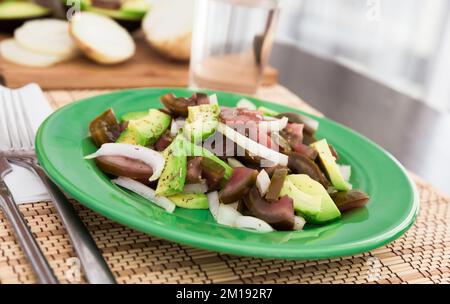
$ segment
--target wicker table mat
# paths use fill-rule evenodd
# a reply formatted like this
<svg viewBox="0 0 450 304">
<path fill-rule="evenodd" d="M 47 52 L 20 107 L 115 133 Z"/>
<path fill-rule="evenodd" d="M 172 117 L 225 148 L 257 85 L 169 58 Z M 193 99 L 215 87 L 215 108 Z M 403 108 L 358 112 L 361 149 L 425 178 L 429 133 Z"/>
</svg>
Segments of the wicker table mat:
<svg viewBox="0 0 450 304">
<path fill-rule="evenodd" d="M 430 185 L 413 176 L 419 189 L 421 198 L 421 209 L 416 223 L 403 237 L 390 244 L 367 253 L 329 260 L 307 261 L 265 260 L 227 255 L 180 245 L 141 233 L 115 223 L 74 202 L 78 211 L 94 238 L 117 279 L 121 283 L 404 283 L 448 283 L 450 279 L 450 199 L 437 191 Z M 61 282 L 85 282 L 84 278 L 78 274 L 77 260 L 74 251 L 51 203 L 41 202 L 33 204 L 21 205 L 21 209 L 50 263 Z M 31 269 L 20 249 L 2 213 L 0 211 L 0 283 L 34 283 L 35 279 Z M 273 101 L 287 104 L 312 112 L 318 113 L 280 85 L 262 89 L 257 96 Z M 55 108 L 78 99 L 102 93 L 107 91 L 50 91 L 47 95 Z"/>
</svg>

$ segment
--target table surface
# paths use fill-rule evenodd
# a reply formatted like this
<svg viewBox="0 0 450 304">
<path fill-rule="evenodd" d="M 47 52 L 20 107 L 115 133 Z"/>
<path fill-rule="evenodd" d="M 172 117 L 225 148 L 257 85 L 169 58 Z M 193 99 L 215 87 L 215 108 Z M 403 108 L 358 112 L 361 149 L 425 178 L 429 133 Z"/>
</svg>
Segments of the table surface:
<svg viewBox="0 0 450 304">
<path fill-rule="evenodd" d="M 74 202 L 76 208 L 102 252 L 119 283 L 434 283 L 448 283 L 450 276 L 450 215 L 450 198 L 412 174 L 420 192 L 421 208 L 417 221 L 405 235 L 392 243 L 367 253 L 333 259 L 308 261 L 269 260 L 235 256 L 184 246 L 144 234 L 115 223 Z M 57 276 L 62 282 L 81 283 L 85 282 L 83 275 L 78 276 L 76 256 L 53 206 L 48 202 L 20 205 L 21 210 Z M 2 213 L 0 211 L 0 283 L 34 283 L 35 278 L 11 230 Z M 320 115 L 320 113 L 301 100 L 283 86 L 262 87 L 256 95 L 263 99 L 285 104 Z M 82 91 L 50 91 L 45 93 L 55 109 L 73 101 L 107 92 L 106 90 Z"/>
<path fill-rule="evenodd" d="M 277 43 L 271 57 L 271 65 L 279 70 L 279 82 L 301 96 L 325 115 L 354 129 L 373 140 L 386 149 L 402 162 L 402 164 L 450 196 L 450 170 L 442 170 L 450 167 L 450 141 L 448 135 L 450 131 L 450 112 L 433 109 L 422 101 L 372 78 L 360 72 L 332 60 L 323 58 L 291 45 Z"/>
</svg>

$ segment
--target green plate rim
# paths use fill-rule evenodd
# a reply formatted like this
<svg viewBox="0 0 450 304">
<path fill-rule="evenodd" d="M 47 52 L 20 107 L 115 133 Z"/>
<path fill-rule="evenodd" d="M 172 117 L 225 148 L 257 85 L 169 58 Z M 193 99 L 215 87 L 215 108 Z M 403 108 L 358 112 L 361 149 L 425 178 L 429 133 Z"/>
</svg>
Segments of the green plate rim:
<svg viewBox="0 0 450 304">
<path fill-rule="evenodd" d="M 196 90 L 178 87 L 153 87 L 145 88 L 120 90 L 83 99 L 66 105 L 53 112 L 41 125 L 38 130 L 35 143 L 36 153 L 39 161 L 48 176 L 68 194 L 83 205 L 100 214 L 114 221 L 142 232 L 182 244 L 204 249 L 230 254 L 262 258 L 279 259 L 326 259 L 352 255 L 369 251 L 389 243 L 403 235 L 413 224 L 419 211 L 420 199 L 416 186 L 401 163 L 387 151 L 363 135 L 337 122 L 325 117 L 320 117 L 282 104 L 278 104 L 255 97 L 229 92 L 202 89 Z M 220 240 L 209 239 L 205 242 L 197 235 L 192 236 L 185 232 L 178 230 L 158 227 L 150 221 L 146 223 L 146 227 L 142 227 L 139 222 L 129 217 L 127 222 L 122 221 L 120 214 L 111 209 L 103 208 L 98 204 L 91 202 L 88 196 L 78 189 L 55 168 L 45 153 L 45 149 L 42 145 L 42 139 L 46 127 L 55 115 L 67 110 L 78 104 L 90 101 L 100 96 L 122 94 L 152 90 L 179 90 L 198 91 L 212 93 L 216 92 L 235 95 L 252 100 L 257 100 L 269 108 L 273 105 L 280 106 L 294 112 L 303 114 L 320 121 L 325 120 L 329 123 L 336 125 L 355 136 L 378 149 L 390 158 L 398 167 L 408 181 L 413 197 L 412 207 L 404 220 L 391 230 L 375 237 L 366 239 L 354 244 L 351 248 L 343 244 L 331 246 L 325 250 L 319 250 L 315 247 L 314 252 L 304 247 L 299 250 L 284 248 L 281 253 L 265 252 L 263 248 L 255 246 L 248 246 L 245 242 L 239 241 L 232 243 L 228 242 L 225 247 Z"/>
</svg>

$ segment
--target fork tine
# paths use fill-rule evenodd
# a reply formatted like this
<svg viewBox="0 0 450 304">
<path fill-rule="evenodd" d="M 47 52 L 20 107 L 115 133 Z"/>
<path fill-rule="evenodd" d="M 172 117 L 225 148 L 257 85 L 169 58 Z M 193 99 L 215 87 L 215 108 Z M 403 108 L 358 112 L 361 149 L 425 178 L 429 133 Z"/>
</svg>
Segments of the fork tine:
<svg viewBox="0 0 450 304">
<path fill-rule="evenodd" d="M 34 140 L 35 140 L 33 128 L 31 124 L 31 121 L 25 107 L 24 100 L 22 95 L 21 92 L 17 92 L 18 97 L 19 111 L 22 115 L 22 119 L 24 123 L 24 130 L 27 140 L 29 147 L 29 149 L 33 150 L 34 148 Z"/>
<path fill-rule="evenodd" d="M 7 139 L 7 141 L 6 146 L 2 145 L 1 149 L 8 150 L 6 149 L 11 149 L 12 145 L 12 143 L 10 139 L 10 137 L 7 126 L 6 117 L 7 115 L 6 110 L 7 112 L 6 105 L 6 100 L 5 96 L 6 92 L 5 90 L 0 90 L 0 131 L 2 136 Z"/>
<path fill-rule="evenodd" d="M 3 109 L 5 122 L 6 134 L 8 138 L 9 146 L 8 148 L 11 150 L 15 150 L 20 148 L 20 144 L 18 141 L 18 135 L 15 133 L 17 132 L 16 128 L 12 128 L 11 126 L 16 125 L 12 122 L 11 118 L 13 115 L 11 107 L 12 99 L 11 91 L 10 90 L 8 95 L 8 90 L 4 90 L 2 96 L 3 94 Z M 9 99 L 8 97 L 9 94 Z"/>
<path fill-rule="evenodd" d="M 12 114 L 14 118 L 11 125 L 10 124 L 10 128 L 14 129 L 16 134 L 17 134 L 19 143 L 20 145 L 17 149 L 23 150 L 28 148 L 26 142 L 26 136 L 23 131 L 22 115 L 21 114 L 19 109 L 18 108 L 18 101 L 17 94 L 14 90 L 10 90 L 11 101 L 10 99 L 10 101 L 12 109 Z"/>
</svg>

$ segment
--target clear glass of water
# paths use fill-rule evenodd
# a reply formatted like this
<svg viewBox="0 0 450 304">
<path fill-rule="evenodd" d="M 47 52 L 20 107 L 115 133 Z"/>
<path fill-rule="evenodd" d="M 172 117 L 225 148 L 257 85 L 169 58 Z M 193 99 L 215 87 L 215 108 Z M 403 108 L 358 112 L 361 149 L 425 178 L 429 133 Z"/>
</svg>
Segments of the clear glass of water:
<svg viewBox="0 0 450 304">
<path fill-rule="evenodd" d="M 195 8 L 190 65 L 190 88 L 207 88 L 251 94 L 255 93 L 262 80 L 263 70 L 267 64 L 272 46 L 278 15 L 278 0 L 197 0 Z"/>
</svg>

